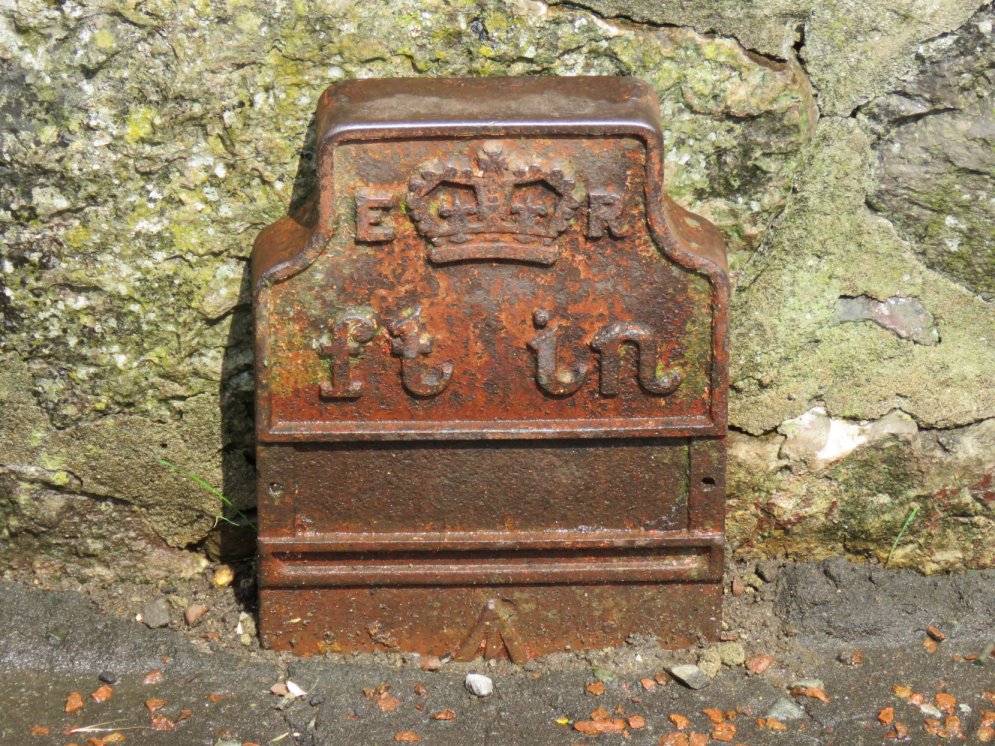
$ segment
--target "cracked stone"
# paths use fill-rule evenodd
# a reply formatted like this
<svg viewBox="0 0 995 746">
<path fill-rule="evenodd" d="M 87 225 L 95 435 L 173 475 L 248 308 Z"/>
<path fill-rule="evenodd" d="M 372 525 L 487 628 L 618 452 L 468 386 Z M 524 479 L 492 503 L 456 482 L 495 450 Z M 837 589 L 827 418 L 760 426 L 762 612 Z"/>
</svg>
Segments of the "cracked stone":
<svg viewBox="0 0 995 746">
<path fill-rule="evenodd" d="M 941 38 L 965 24 L 982 0 L 947 0 L 939 4 L 925 4 L 920 0 L 890 0 L 867 3 L 852 3 L 839 0 L 756 0 L 744 4 L 722 0 L 701 0 L 677 2 L 654 0 L 551 0 L 551 4 L 589 7 L 607 18 L 617 17 L 644 23 L 687 26 L 734 38 L 753 51 L 778 59 L 791 59 L 796 53 L 818 92 L 820 108 L 824 115 L 846 116 L 862 103 L 886 90 L 891 81 L 908 68 L 921 43 L 936 37 Z"/>
</svg>

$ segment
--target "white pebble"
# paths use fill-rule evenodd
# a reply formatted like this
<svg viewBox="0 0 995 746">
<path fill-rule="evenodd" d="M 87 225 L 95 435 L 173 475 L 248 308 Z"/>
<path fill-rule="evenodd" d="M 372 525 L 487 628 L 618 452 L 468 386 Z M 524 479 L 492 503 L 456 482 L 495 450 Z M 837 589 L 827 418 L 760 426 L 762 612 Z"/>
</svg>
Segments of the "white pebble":
<svg viewBox="0 0 995 746">
<path fill-rule="evenodd" d="M 465 683 L 466 688 L 474 695 L 480 697 L 486 697 L 493 693 L 493 681 L 488 677 L 483 675 L 470 673 L 466 676 Z"/>
</svg>

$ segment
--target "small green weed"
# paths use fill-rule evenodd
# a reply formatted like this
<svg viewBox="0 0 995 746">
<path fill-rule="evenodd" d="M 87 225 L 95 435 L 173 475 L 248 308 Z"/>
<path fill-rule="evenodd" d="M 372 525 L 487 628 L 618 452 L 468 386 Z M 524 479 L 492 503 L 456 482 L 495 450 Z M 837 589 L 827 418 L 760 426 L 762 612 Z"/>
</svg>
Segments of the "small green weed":
<svg viewBox="0 0 995 746">
<path fill-rule="evenodd" d="M 888 556 L 884 565 L 888 566 L 897 547 L 904 534 L 918 514 L 919 509 L 919 505 L 914 505 L 910 511 L 896 537 L 892 545 Z"/>
<path fill-rule="evenodd" d="M 161 458 L 157 460 L 159 464 L 166 467 L 172 471 L 193 481 L 208 491 L 215 496 L 226 506 L 232 509 L 235 514 L 254 530 L 258 531 L 258 525 L 242 511 L 234 505 L 235 504 L 220 491 L 212 486 L 203 479 L 194 474 L 183 469 L 177 465 L 165 459 Z M 223 515 L 219 515 L 218 519 L 234 526 L 240 525 Z"/>
</svg>

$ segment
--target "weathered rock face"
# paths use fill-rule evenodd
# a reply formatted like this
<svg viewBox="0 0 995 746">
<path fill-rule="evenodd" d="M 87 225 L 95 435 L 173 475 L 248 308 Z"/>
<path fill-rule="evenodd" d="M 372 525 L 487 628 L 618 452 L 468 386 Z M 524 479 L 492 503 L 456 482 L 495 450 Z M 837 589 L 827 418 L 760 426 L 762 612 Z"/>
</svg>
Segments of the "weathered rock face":
<svg viewBox="0 0 995 746">
<path fill-rule="evenodd" d="M 994 564 L 977 539 L 992 532 L 992 499 L 979 484 L 995 467 L 982 448 L 994 413 L 992 307 L 975 293 L 991 293 L 990 214 L 981 169 L 990 168 L 990 121 L 991 7 L 958 0 L 936 7 L 912 0 L 882 0 L 847 9 L 806 0 L 767 0 L 746 10 L 711 0 L 653 3 L 591 0 L 562 7 L 528 0 L 281 3 L 256 1 L 81 4 L 21 0 L 0 10 L 0 562 L 33 564 L 39 571 L 142 578 L 193 571 L 222 506 L 191 474 L 221 489 L 240 508 L 252 505 L 252 389 L 246 261 L 254 234 L 304 197 L 313 185 L 313 106 L 326 84 L 356 76 L 633 74 L 650 81 L 660 96 L 666 142 L 665 187 L 679 202 L 715 221 L 726 235 L 739 286 L 734 308 L 733 499 L 729 535 L 746 552 L 885 553 L 912 504 L 921 507 L 893 561 L 933 568 Z M 961 190 L 951 204 L 928 201 L 928 183 L 946 179 Z M 871 490 L 857 475 L 885 460 L 890 481 Z M 959 497 L 934 498 L 953 490 L 976 507 L 965 522 Z M 913 117 L 899 104 L 915 99 Z M 926 533 L 942 526 L 943 542 Z"/>
<path fill-rule="evenodd" d="M 764 0 L 760 2 L 736 3 L 723 0 L 563 0 L 564 4 L 578 5 L 592 9 L 607 18 L 625 18 L 650 24 L 688 26 L 700 32 L 734 38 L 750 49 L 770 57 L 788 59 L 796 48 L 817 92 L 822 115 L 848 115 L 858 105 L 890 89 L 893 78 L 912 67 L 912 56 L 922 41 L 960 28 L 981 4 L 976 0 L 948 0 L 938 3 L 927 0 L 880 0 L 858 3 L 847 0 Z"/>
<path fill-rule="evenodd" d="M 889 223 L 866 208 L 866 182 L 872 157 L 868 137 L 852 118 L 824 118 L 802 157 L 807 178 L 790 201 L 776 227 L 739 280 L 733 304 L 733 386 L 738 394 L 731 403 L 732 422 L 744 431 L 758 435 L 776 429 L 782 422 L 822 404 L 832 415 L 854 419 L 875 419 L 900 408 L 925 428 L 954 428 L 995 416 L 995 389 L 989 384 L 995 357 L 992 331 L 995 315 L 991 305 L 923 266 Z M 840 299 L 915 299 L 921 313 L 931 314 L 938 343 L 929 345 L 870 321 L 855 322 L 839 314 Z"/>
<path fill-rule="evenodd" d="M 877 153 L 876 184 L 870 196 L 870 205 L 892 221 L 927 265 L 952 278 L 991 301 L 995 299 L 995 196 L 995 37 L 993 33 L 993 14 L 989 8 L 970 19 L 958 33 L 929 42 L 918 49 L 915 68 L 896 83 L 894 90 L 870 102 L 859 112 L 881 137 L 874 147 Z"/>
<path fill-rule="evenodd" d="M 842 554 L 875 557 L 894 566 L 905 565 L 930 573 L 966 567 L 991 567 L 995 562 L 995 547 L 992 542 L 995 483 L 992 476 L 992 450 L 995 446 L 995 420 L 953 430 L 920 430 L 908 416 L 896 411 L 877 421 L 860 424 L 827 416 L 819 407 L 759 439 L 734 432 L 729 443 L 736 468 L 730 472 L 733 498 L 728 527 L 743 549 L 750 547 L 764 554 L 784 553 L 790 556 L 820 558 Z"/>
</svg>

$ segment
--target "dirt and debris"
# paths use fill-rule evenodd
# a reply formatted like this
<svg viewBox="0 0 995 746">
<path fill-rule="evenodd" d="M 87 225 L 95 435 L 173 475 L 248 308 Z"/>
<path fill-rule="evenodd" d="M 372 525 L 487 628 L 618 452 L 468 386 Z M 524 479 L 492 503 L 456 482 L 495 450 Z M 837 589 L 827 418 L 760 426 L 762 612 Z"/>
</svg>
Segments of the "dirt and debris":
<svg viewBox="0 0 995 746">
<path fill-rule="evenodd" d="M 821 744 L 995 742 L 995 572 L 938 577 L 832 560 L 805 564 L 732 563 L 727 571 L 723 642 L 679 651 L 661 650 L 650 638 L 634 637 L 623 647 L 555 655 L 517 666 L 503 660 L 463 662 L 394 652 L 301 659 L 260 649 L 255 637 L 252 564 L 235 565 L 229 585 L 214 583 L 215 567 L 191 581 L 174 580 L 167 586 L 80 586 L 67 579 L 9 578 L 0 582 L 0 669 L 9 685 L 0 689 L 0 744 L 48 744 L 317 745 L 345 743 L 642 744 Z M 167 628 L 150 628 L 139 618 L 144 606 L 164 598 L 172 610 Z M 667 673 L 679 666 L 695 667 L 709 683 L 696 691 Z M 491 680 L 491 695 L 475 697 L 465 682 L 471 674 Z M 207 608 L 191 627 L 183 613 L 193 605 Z M 739 596 L 732 593 L 735 578 L 745 578 Z M 926 639 L 938 646 L 931 655 L 922 644 Z"/>
</svg>

